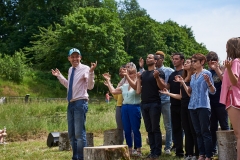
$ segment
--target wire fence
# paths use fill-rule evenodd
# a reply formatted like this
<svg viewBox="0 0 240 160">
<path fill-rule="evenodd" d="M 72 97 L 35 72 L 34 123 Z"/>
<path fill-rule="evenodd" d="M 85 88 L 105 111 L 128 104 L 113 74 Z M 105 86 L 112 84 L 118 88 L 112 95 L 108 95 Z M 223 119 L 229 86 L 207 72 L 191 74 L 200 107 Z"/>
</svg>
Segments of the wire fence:
<svg viewBox="0 0 240 160">
<path fill-rule="evenodd" d="M 24 96 L 26 97 L 1 97 L 0 100 L 0 104 L 7 103 L 34 103 L 49 102 L 49 103 L 54 102 L 67 102 L 67 99 L 65 98 L 45 98 L 35 97 L 31 97 L 28 95 Z M 104 101 L 103 100 L 95 98 L 91 98 L 93 99 L 89 99 L 89 103 L 99 104 Z"/>
</svg>

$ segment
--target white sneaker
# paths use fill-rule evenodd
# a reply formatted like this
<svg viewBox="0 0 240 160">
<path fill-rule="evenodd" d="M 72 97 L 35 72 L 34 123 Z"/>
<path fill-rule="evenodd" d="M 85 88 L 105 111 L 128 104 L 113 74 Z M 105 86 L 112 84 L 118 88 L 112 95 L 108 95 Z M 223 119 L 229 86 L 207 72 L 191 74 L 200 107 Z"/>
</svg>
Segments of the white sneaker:
<svg viewBox="0 0 240 160">
<path fill-rule="evenodd" d="M 193 156 L 191 160 L 197 160 L 197 157 L 195 156 Z"/>
<path fill-rule="evenodd" d="M 164 152 L 165 154 L 170 155 L 171 155 L 171 153 L 170 149 L 166 149 Z"/>
<path fill-rule="evenodd" d="M 185 157 L 185 159 L 183 160 L 192 160 L 192 156 L 189 156 Z"/>
</svg>

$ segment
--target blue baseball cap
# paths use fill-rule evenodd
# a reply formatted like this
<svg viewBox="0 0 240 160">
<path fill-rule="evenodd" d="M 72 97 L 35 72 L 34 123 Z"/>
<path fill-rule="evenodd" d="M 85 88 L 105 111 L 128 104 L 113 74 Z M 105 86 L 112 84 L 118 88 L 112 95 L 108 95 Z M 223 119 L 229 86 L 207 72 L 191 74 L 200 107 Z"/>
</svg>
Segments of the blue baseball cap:
<svg viewBox="0 0 240 160">
<path fill-rule="evenodd" d="M 75 48 L 73 48 L 69 51 L 68 55 L 69 57 L 72 53 L 77 52 L 81 57 L 81 54 L 79 50 Z"/>
</svg>

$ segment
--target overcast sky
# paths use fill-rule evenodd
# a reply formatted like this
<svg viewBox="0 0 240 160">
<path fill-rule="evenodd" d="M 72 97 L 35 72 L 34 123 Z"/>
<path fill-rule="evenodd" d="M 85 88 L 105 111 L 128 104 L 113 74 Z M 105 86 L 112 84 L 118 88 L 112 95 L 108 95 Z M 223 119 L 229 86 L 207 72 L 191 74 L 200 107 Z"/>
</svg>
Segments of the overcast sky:
<svg viewBox="0 0 240 160">
<path fill-rule="evenodd" d="M 240 37 L 240 0 L 138 0 L 140 7 L 146 9 L 151 18 L 152 18 L 159 22 L 163 22 L 170 19 L 176 22 L 181 26 L 185 25 L 192 28 L 196 41 L 204 44 L 209 51 L 215 51 L 219 56 L 221 60 L 225 60 L 226 56 L 226 44 L 227 40 L 233 37 Z"/>
</svg>

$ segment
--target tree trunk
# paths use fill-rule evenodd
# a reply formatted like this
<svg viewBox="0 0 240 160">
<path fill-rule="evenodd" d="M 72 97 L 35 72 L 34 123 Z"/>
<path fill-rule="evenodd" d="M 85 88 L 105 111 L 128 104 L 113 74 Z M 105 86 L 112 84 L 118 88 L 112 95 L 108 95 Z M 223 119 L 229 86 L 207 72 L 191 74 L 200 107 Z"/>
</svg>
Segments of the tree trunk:
<svg viewBox="0 0 240 160">
<path fill-rule="evenodd" d="M 123 143 L 122 138 L 123 140 L 122 136 L 123 138 L 123 131 L 118 129 L 110 129 L 112 130 L 108 130 L 104 131 L 104 144 L 103 144 L 104 146 L 109 145 L 122 145 Z"/>
<path fill-rule="evenodd" d="M 60 132 L 59 135 L 59 150 L 62 151 L 66 150 L 66 151 L 70 150 L 70 142 L 68 136 L 68 132 L 66 131 L 64 132 Z"/>
<path fill-rule="evenodd" d="M 236 138 L 233 130 L 221 130 L 216 132 L 217 134 L 218 150 L 218 156 L 219 160 L 235 160 L 237 159 L 236 142 Z"/>
<path fill-rule="evenodd" d="M 128 146 L 126 145 L 110 145 L 112 146 L 108 146 L 90 147 L 85 147 L 84 150 L 84 160 L 130 160 L 130 154 L 129 156 Z"/>
<path fill-rule="evenodd" d="M 64 132 L 60 132 L 59 135 L 59 150 L 61 151 L 68 150 L 66 151 L 70 150 L 71 146 L 70 145 L 70 141 L 68 137 L 68 132 L 66 131 Z M 94 145 L 93 137 L 93 133 L 86 133 L 87 145 L 89 147 L 93 147 Z"/>
</svg>

